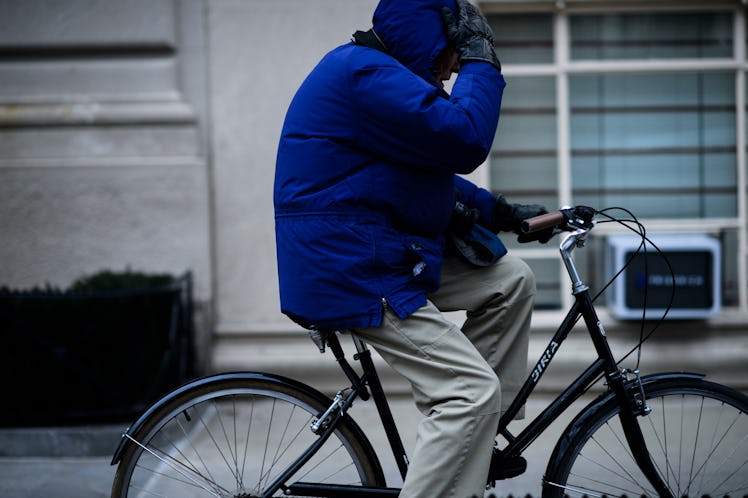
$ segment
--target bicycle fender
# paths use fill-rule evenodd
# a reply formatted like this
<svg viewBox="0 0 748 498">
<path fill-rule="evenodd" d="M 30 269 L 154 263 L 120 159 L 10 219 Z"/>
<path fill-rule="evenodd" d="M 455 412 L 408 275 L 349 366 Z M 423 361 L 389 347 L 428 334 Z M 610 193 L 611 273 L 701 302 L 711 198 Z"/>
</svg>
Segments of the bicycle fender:
<svg viewBox="0 0 748 498">
<path fill-rule="evenodd" d="M 201 389 L 212 384 L 227 380 L 244 379 L 261 380 L 291 386 L 301 390 L 327 404 L 331 403 L 330 398 L 319 391 L 308 385 L 293 379 L 279 375 L 262 372 L 234 372 L 211 375 L 191 381 L 171 391 L 155 402 L 124 432 L 112 458 L 111 465 L 117 465 L 128 448 L 133 443 L 131 439 L 148 420 L 163 406 L 169 403 L 178 396 L 193 389 Z M 364 437 L 362 432 L 355 422 L 349 419 L 352 427 Z"/>
<path fill-rule="evenodd" d="M 595 415 L 598 409 L 605 405 L 614 401 L 615 395 L 614 391 L 608 390 L 600 395 L 583 408 L 568 425 L 563 432 L 554 449 L 549 462 L 554 461 L 558 455 L 565 451 L 569 441 L 573 439 L 577 432 L 579 427 L 583 426 L 587 418 Z M 667 381 L 692 380 L 702 379 L 706 376 L 703 374 L 687 372 L 661 372 L 640 377 L 643 385 L 647 385 L 657 382 Z M 630 379 L 625 384 L 627 390 L 636 385 L 636 379 Z"/>
</svg>

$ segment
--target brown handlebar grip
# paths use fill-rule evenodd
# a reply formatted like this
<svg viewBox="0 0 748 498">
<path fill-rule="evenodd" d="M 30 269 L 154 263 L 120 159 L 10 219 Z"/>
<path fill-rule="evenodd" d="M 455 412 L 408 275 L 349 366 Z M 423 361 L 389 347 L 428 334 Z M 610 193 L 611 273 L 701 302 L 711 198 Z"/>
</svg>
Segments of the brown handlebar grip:
<svg viewBox="0 0 748 498">
<path fill-rule="evenodd" d="M 548 213 L 524 220 L 521 225 L 521 231 L 524 233 L 529 233 L 534 232 L 548 228 L 554 227 L 563 223 L 564 221 L 564 215 L 559 209 Z"/>
</svg>

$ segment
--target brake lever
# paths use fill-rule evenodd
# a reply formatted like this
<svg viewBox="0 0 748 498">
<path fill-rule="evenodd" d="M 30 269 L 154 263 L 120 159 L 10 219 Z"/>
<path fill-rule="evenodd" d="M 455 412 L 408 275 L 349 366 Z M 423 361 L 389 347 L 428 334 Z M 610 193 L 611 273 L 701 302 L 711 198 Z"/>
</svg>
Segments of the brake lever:
<svg viewBox="0 0 748 498">
<path fill-rule="evenodd" d="M 562 208 L 560 210 L 564 216 L 565 222 L 565 229 L 568 231 L 572 231 L 578 229 L 588 229 L 594 227 L 594 217 L 597 211 L 592 208 L 587 206 L 577 206 L 575 207 Z"/>
</svg>

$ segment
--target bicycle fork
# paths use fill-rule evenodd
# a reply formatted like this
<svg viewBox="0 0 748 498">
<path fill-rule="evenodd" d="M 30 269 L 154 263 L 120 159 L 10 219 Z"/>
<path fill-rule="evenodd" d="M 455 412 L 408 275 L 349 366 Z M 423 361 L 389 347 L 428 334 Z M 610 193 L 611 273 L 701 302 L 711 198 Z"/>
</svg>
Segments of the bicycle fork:
<svg viewBox="0 0 748 498">
<path fill-rule="evenodd" d="M 636 416 L 645 416 L 649 414 L 650 410 L 646 403 L 643 386 L 637 371 L 636 374 L 636 385 L 632 388 L 626 377 L 627 371 L 618 369 L 605 337 L 605 332 L 592 307 L 588 291 L 585 289 L 577 296 L 582 307 L 582 314 L 592 335 L 593 342 L 601 359 L 607 359 L 605 376 L 609 387 L 615 394 L 620 406 L 619 418 L 628 444 L 635 460 L 641 471 L 660 496 L 666 498 L 675 498 L 664 481 L 652 460 Z"/>
<path fill-rule="evenodd" d="M 608 378 L 609 385 L 615 392 L 621 406 L 619 417 L 627 443 L 637 464 L 644 475 L 660 497 L 669 498 L 675 498 L 671 491 L 663 480 L 660 473 L 652 460 L 636 416 L 647 416 L 651 411 L 645 402 L 643 387 L 637 371 L 636 373 L 636 389 L 626 388 L 626 370 Z"/>
<path fill-rule="evenodd" d="M 637 418 L 639 416 L 647 416 L 651 411 L 646 402 L 643 386 L 637 370 L 635 386 L 632 386 L 626 379 L 627 370 L 618 370 L 610 350 L 603 338 L 605 334 L 601 324 L 597 321 L 593 329 L 588 322 L 589 330 L 598 330 L 600 337 L 593 336 L 593 341 L 598 349 L 598 353 L 601 358 L 607 358 L 610 370 L 606 371 L 605 375 L 609 388 L 613 391 L 620 406 L 619 417 L 628 445 L 637 464 L 644 475 L 660 496 L 666 498 L 675 498 L 664 481 L 652 460 Z M 596 319 L 592 310 L 591 314 L 584 313 L 585 320 Z"/>
</svg>

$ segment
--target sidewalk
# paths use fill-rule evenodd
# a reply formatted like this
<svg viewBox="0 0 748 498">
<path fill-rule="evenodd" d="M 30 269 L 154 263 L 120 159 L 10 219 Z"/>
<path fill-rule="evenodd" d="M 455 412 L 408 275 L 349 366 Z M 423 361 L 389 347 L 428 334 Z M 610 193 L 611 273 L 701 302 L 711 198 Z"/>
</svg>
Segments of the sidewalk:
<svg viewBox="0 0 748 498">
<path fill-rule="evenodd" d="M 26 498 L 40 496 L 52 496 L 56 498 L 108 498 L 115 468 L 110 466 L 111 457 L 127 424 L 115 425 L 48 428 L 0 428 L 0 498 Z M 498 483 L 497 489 L 491 491 L 497 498 L 512 495 L 516 497 L 539 496 L 541 479 L 550 453 L 560 432 L 564 428 L 572 413 L 568 417 L 554 423 L 546 434 L 532 445 L 524 455 L 528 461 L 528 471 L 520 477 Z M 354 410 L 350 413 L 362 427 L 371 428 L 369 436 L 378 453 L 390 486 L 401 486 L 401 481 L 383 432 L 373 414 L 374 410 Z M 421 417 L 408 397 L 398 397 L 391 400 L 391 407 L 400 429 L 406 449 L 412 449 L 415 438 L 415 426 Z M 539 396 L 538 399 L 530 401 L 526 409 L 528 419 L 540 412 L 548 401 Z M 518 433 L 522 422 L 516 422 L 511 429 Z"/>
<path fill-rule="evenodd" d="M 125 425 L 36 428 L 0 428 L 0 496 L 7 498 L 23 498 L 39 496 L 52 496 L 56 498 L 108 498 L 115 468 L 109 465 L 113 453 Z"/>
</svg>

